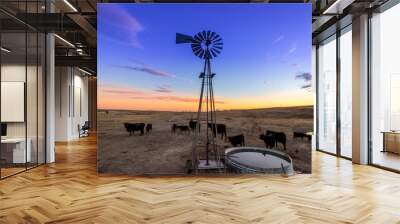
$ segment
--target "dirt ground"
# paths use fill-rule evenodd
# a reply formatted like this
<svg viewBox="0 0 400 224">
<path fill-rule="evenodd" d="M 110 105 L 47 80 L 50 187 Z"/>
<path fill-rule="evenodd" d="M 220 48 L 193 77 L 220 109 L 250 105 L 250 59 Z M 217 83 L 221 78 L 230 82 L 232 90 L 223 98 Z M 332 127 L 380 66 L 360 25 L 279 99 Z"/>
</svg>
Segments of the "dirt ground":
<svg viewBox="0 0 400 224">
<path fill-rule="evenodd" d="M 98 172 L 135 175 L 144 174 L 181 174 L 185 172 L 186 161 L 191 158 L 193 133 L 171 133 L 171 124 L 177 124 L 188 125 L 189 120 L 196 117 L 195 113 L 189 112 L 132 111 L 98 110 Z M 285 152 L 292 157 L 295 170 L 301 173 L 311 173 L 311 142 L 299 139 L 293 139 L 293 131 L 304 132 L 311 132 L 313 128 L 313 106 L 305 107 L 273 108 L 264 109 L 217 111 L 217 123 L 224 123 L 227 127 L 227 135 L 231 136 L 244 133 L 246 146 L 265 147 L 265 143 L 258 136 L 268 130 L 283 132 L 287 135 L 287 148 Z M 150 123 L 154 126 L 152 132 L 147 135 L 140 135 L 137 131 L 134 136 L 129 136 L 124 127 L 123 122 L 140 123 Z M 229 142 L 219 139 L 217 143 L 221 156 L 226 148 L 231 147 Z M 199 149 L 200 156 L 204 157 L 204 149 Z M 201 133 L 205 131 L 203 124 Z M 200 139 L 205 139 L 204 133 Z M 278 148 L 283 151 L 283 146 Z"/>
</svg>

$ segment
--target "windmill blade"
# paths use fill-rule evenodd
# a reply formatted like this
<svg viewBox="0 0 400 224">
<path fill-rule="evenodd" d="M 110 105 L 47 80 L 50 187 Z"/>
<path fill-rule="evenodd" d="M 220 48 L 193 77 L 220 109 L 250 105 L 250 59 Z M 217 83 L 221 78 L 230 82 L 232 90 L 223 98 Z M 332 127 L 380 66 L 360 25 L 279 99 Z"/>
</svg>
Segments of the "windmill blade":
<svg viewBox="0 0 400 224">
<path fill-rule="evenodd" d="M 205 40 L 205 37 L 202 32 L 199 32 L 198 34 L 200 38 L 200 42 L 201 41 Z"/>
<path fill-rule="evenodd" d="M 213 41 L 215 42 L 222 42 L 222 38 L 220 38 L 215 40 Z"/>
<path fill-rule="evenodd" d="M 187 43 L 192 43 L 194 42 L 193 37 L 183 34 L 179 33 L 176 33 L 176 44 Z"/>
<path fill-rule="evenodd" d="M 195 47 L 201 47 L 201 43 L 197 42 L 191 44 L 192 48 Z"/>
<path fill-rule="evenodd" d="M 195 45 L 193 46 L 192 44 L 192 50 L 195 51 L 202 49 L 201 48 L 200 46 Z"/>
<path fill-rule="evenodd" d="M 216 34 L 215 32 L 211 32 L 211 34 L 210 39 L 213 40 Z"/>
<path fill-rule="evenodd" d="M 200 53 L 200 57 L 203 58 L 204 58 L 205 53 L 206 52 L 202 50 Z"/>
<path fill-rule="evenodd" d="M 197 50 L 193 49 L 191 50 L 197 55 L 199 55 L 202 50 L 203 52 L 203 49 L 199 48 L 201 49 L 195 49 Z"/>
<path fill-rule="evenodd" d="M 199 53 L 199 52 L 204 50 L 200 47 L 195 47 L 197 48 L 193 47 L 192 50 L 194 53 Z"/>
<path fill-rule="evenodd" d="M 209 40 L 211 36 L 211 31 L 209 29 L 207 32 L 207 40 Z"/>
<path fill-rule="evenodd" d="M 221 53 L 222 52 L 216 49 L 212 49 L 212 53 L 217 54 L 213 57 L 215 57 Z"/>
<path fill-rule="evenodd" d="M 221 46 L 214 46 L 215 50 L 216 49 L 222 50 L 224 48 Z"/>
<path fill-rule="evenodd" d="M 201 32 L 203 36 L 203 40 L 206 40 L 207 36 L 207 35 L 206 31 L 203 31 Z"/>
<path fill-rule="evenodd" d="M 215 54 L 220 54 L 221 52 L 221 51 L 215 48 L 210 49 L 213 50 L 211 51 L 217 53 Z"/>
<path fill-rule="evenodd" d="M 214 58 L 215 57 L 217 56 L 217 53 L 214 52 L 214 49 L 212 49 L 210 50 Z"/>
<path fill-rule="evenodd" d="M 198 34 L 197 34 L 194 36 L 194 40 L 199 43 L 202 41 L 201 38 L 202 37 Z"/>
<path fill-rule="evenodd" d="M 223 42 L 216 42 L 212 44 L 215 46 L 222 46 L 223 44 Z"/>
<path fill-rule="evenodd" d="M 200 58 L 202 58 L 201 55 L 201 53 L 199 52 L 194 54 L 196 55 L 196 56 Z"/>
<path fill-rule="evenodd" d="M 217 34 L 213 37 L 212 41 L 215 41 L 217 39 L 221 39 L 219 35 Z"/>
</svg>

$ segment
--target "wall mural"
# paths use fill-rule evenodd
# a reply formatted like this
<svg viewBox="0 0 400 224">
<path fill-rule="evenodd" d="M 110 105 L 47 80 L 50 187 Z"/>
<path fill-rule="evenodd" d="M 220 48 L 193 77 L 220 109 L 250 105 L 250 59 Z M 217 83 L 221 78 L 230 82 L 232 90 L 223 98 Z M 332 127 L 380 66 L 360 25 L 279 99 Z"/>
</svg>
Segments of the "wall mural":
<svg viewBox="0 0 400 224">
<path fill-rule="evenodd" d="M 98 169 L 99 173 L 110 173 L 134 175 L 149 174 L 189 174 L 218 173 L 222 174 L 251 173 L 282 174 L 311 173 L 311 146 L 313 127 L 313 104 L 311 68 L 311 4 L 128 4 L 106 3 L 98 5 Z"/>
</svg>

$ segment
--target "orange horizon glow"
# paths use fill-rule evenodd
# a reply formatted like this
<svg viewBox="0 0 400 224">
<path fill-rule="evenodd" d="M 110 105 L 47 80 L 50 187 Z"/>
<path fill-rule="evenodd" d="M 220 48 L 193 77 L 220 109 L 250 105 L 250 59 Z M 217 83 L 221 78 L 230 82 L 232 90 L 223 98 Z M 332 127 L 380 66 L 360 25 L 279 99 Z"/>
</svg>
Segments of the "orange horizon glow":
<svg viewBox="0 0 400 224">
<path fill-rule="evenodd" d="M 192 112 L 198 110 L 198 96 L 185 95 L 181 93 L 155 93 L 147 91 L 133 89 L 128 87 L 120 86 L 100 86 L 98 94 L 98 108 L 106 110 L 136 110 L 159 111 L 188 111 Z M 240 98 L 234 99 L 230 98 L 216 97 L 216 110 L 237 110 L 256 109 L 280 107 L 313 106 L 312 94 L 311 94 L 305 90 L 300 89 L 289 92 L 278 92 L 271 95 L 262 95 L 250 98 Z M 205 109 L 205 104 L 203 104 L 203 112 Z"/>
</svg>

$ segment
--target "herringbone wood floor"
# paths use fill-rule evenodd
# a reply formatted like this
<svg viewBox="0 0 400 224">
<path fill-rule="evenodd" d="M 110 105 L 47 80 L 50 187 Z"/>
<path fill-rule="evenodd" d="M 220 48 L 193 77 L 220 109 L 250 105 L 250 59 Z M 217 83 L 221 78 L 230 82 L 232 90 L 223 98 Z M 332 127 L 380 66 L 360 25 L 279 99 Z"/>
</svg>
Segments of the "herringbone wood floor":
<svg viewBox="0 0 400 224">
<path fill-rule="evenodd" d="M 400 223 L 400 175 L 371 167 L 354 165 L 348 161 L 317 152 L 313 152 L 313 175 L 298 175 L 288 178 L 277 176 L 204 177 L 136 177 L 101 175 L 96 174 L 96 144 L 94 136 L 80 141 L 57 145 L 57 163 L 43 166 L 19 175 L 0 181 L 0 223 L 172 223 L 290 223 Z"/>
</svg>

